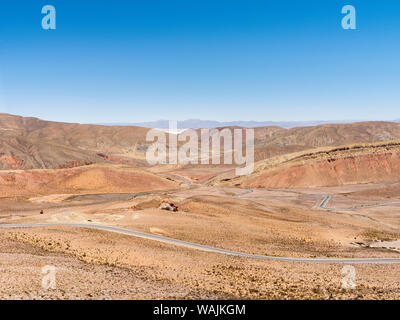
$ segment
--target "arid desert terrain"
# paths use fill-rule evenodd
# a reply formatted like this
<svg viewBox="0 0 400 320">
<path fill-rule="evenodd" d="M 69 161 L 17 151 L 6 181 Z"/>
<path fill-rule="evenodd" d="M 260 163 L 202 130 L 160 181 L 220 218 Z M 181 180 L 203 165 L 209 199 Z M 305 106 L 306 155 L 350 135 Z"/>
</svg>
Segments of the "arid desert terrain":
<svg viewBox="0 0 400 320">
<path fill-rule="evenodd" d="M 159 165 L 151 167 L 146 163 L 144 153 L 149 144 L 145 140 L 146 128 L 71 124 L 51 122 L 2 114 L 0 120 L 0 297 L 4 299 L 356 299 L 400 299 L 400 123 L 370 122 L 293 128 L 265 127 L 255 128 L 255 171 L 249 175 L 236 178 L 232 165 Z M 53 266 L 55 270 L 55 287 L 43 288 L 43 266 Z M 342 287 L 348 274 L 342 270 L 346 265 L 354 267 L 354 288 Z"/>
</svg>

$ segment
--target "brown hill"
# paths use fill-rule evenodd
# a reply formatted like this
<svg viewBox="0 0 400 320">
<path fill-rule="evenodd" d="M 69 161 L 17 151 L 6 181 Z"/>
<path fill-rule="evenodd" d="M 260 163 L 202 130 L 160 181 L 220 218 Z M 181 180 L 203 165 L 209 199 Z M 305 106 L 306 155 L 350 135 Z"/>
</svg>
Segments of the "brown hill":
<svg viewBox="0 0 400 320">
<path fill-rule="evenodd" d="M 274 126 L 268 127 L 258 127 L 254 128 L 254 132 L 255 160 L 257 161 L 277 156 L 320 147 L 344 145 L 358 143 L 368 143 L 400 139 L 400 124 L 389 122 L 357 122 L 359 123 L 339 124 L 327 124 L 315 126 L 303 127 L 299 127 L 288 129 Z M 220 130 L 225 129 L 234 130 L 242 127 L 221 127 Z M 199 136 L 200 138 L 200 130 L 197 130 Z"/>
<path fill-rule="evenodd" d="M 27 118 L 5 114 L 0 114 L 0 169 L 66 168 L 95 163 L 115 162 L 133 165 L 143 163 L 144 156 L 147 145 L 145 138 L 148 129 L 139 127 L 111 127 L 96 125 L 87 125 L 46 121 L 33 118 Z"/>
<path fill-rule="evenodd" d="M 274 127 L 267 127 L 255 128 L 255 159 L 259 160 L 304 150 L 328 146 L 334 146 L 359 143 L 368 143 L 400 139 L 400 124 L 389 122 L 357 122 L 359 123 L 341 124 L 328 124 L 316 126 L 304 127 L 299 127 L 290 129 L 286 129 Z"/>
<path fill-rule="evenodd" d="M 231 185 L 254 188 L 283 188 L 306 187 L 334 186 L 347 184 L 377 182 L 400 180 L 400 141 L 366 144 L 351 145 L 329 148 L 322 148 L 276 157 L 257 163 L 255 171 L 248 176 L 232 177 L 232 173 L 219 176 L 213 183 L 219 185 Z"/>
<path fill-rule="evenodd" d="M 145 152 L 150 142 L 145 141 L 146 134 L 149 129 L 141 127 L 89 125 L 46 121 L 35 118 L 17 116 L 6 114 L 0 114 L 0 169 L 53 169 L 73 167 L 95 163 L 121 163 L 136 166 L 146 165 Z M 276 127 L 261 127 L 255 128 L 255 157 L 256 161 L 270 158 L 276 156 L 319 147 L 340 145 L 354 143 L 367 143 L 379 141 L 400 139 L 400 124 L 387 122 L 362 122 L 347 124 L 333 124 L 287 129 Z"/>
<path fill-rule="evenodd" d="M 2 197 L 21 196 L 34 196 L 54 194 L 71 194 L 94 193 L 126 193 L 179 188 L 179 184 L 175 182 L 151 173 L 145 170 L 117 165 L 90 165 L 84 167 L 53 170 L 55 169 L 18 170 L 0 171 L 0 194 Z"/>
</svg>

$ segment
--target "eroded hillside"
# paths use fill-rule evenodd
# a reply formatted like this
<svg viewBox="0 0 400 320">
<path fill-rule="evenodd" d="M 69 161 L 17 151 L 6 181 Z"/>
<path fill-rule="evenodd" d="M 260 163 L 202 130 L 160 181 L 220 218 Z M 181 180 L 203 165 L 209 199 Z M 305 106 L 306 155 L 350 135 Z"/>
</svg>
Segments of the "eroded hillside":
<svg viewBox="0 0 400 320">
<path fill-rule="evenodd" d="M 119 163 L 134 166 L 142 166 L 146 164 L 145 155 L 147 148 L 152 142 L 145 141 L 148 128 L 129 126 L 108 126 L 55 122 L 6 114 L 0 114 L 0 169 L 53 169 L 68 168 L 97 163 Z M 255 157 L 256 161 L 319 147 L 340 145 L 354 143 L 367 143 L 400 139 L 400 124 L 388 122 L 361 122 L 348 124 L 330 124 L 315 126 L 286 129 L 278 127 L 260 127 L 254 128 Z"/>
<path fill-rule="evenodd" d="M 220 176 L 213 183 L 219 185 L 233 185 L 242 187 L 261 188 L 283 188 L 306 187 L 336 186 L 340 185 L 362 183 L 392 181 L 400 180 L 400 141 L 396 141 L 367 144 L 356 144 L 330 148 L 319 148 L 303 152 L 294 153 L 269 159 L 257 163 L 255 171 L 247 176 L 233 178 L 231 173 Z"/>
</svg>

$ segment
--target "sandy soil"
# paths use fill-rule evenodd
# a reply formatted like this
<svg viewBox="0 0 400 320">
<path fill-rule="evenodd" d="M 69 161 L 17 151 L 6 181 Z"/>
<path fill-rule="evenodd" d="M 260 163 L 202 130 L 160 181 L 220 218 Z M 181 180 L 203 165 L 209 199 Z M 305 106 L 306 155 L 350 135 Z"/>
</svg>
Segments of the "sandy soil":
<svg viewBox="0 0 400 320">
<path fill-rule="evenodd" d="M 199 298 L 278 299 L 400 299 L 398 265 L 356 265 L 356 290 L 346 290 L 341 288 L 343 265 L 331 264 L 308 264 L 256 261 L 249 259 L 236 258 L 185 249 L 120 235 L 96 231 L 78 230 L 71 228 L 47 228 L 38 233 L 33 230 L 14 231 L 2 233 L 2 264 L 1 295 L 5 298 L 76 298 L 93 299 L 188 298 Z M 57 269 L 55 290 L 42 290 L 40 268 L 45 265 L 54 265 Z"/>
<path fill-rule="evenodd" d="M 385 184 L 364 184 L 335 187 L 285 189 L 255 189 L 252 193 L 247 189 L 204 185 L 194 178 L 215 175 L 215 169 L 201 169 L 197 174 L 192 167 L 188 172 L 180 168 L 167 172 L 162 170 L 162 181 L 179 186 L 177 175 L 193 181 L 192 186 L 186 182 L 179 188 L 138 193 L 73 194 L 55 193 L 32 197 L 3 197 L 0 202 L 0 223 L 69 222 L 117 226 L 231 250 L 275 256 L 304 257 L 387 257 L 400 258 L 398 247 L 400 236 L 399 205 L 389 203 L 397 199 L 377 193 L 374 197 L 374 190 L 385 190 Z M 53 227 L 0 230 L 0 252 L 1 260 L 0 297 L 7 299 L 17 298 L 58 299 L 172 299 L 176 298 L 243 299 L 400 299 L 400 264 L 380 265 L 354 265 L 356 272 L 356 289 L 342 289 L 342 264 L 319 264 L 267 261 L 227 256 L 195 250 L 109 232 L 81 228 Z M 44 290 L 41 286 L 42 277 L 41 268 L 46 265 L 54 265 L 57 271 L 57 289 Z M 157 208 L 163 199 L 178 205 L 178 213 Z M 318 207 L 325 193 L 332 196 L 325 210 Z"/>
</svg>

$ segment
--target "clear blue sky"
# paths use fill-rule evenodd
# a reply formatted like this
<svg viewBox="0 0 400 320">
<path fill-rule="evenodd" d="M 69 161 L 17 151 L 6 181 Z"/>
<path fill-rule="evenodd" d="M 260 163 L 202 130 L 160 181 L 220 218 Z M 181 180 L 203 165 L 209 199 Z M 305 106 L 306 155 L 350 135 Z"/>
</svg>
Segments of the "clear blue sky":
<svg viewBox="0 0 400 320">
<path fill-rule="evenodd" d="M 264 1 L 244 0 L 181 0 L 84 1 L 72 0 L 1 0 L 0 8 L 0 112 L 39 117 L 51 120 L 92 123 L 107 122 L 133 122 L 163 119 L 180 120 L 194 118 L 228 121 L 233 120 L 323 120 L 356 119 L 386 120 L 400 118 L 400 1 L 392 0 L 297 0 Z M 41 29 L 41 7 L 46 4 L 53 4 L 57 11 L 57 30 L 47 31 Z M 346 4 L 354 5 L 357 11 L 357 30 L 342 30 L 341 25 L 341 7 Z"/>
</svg>

